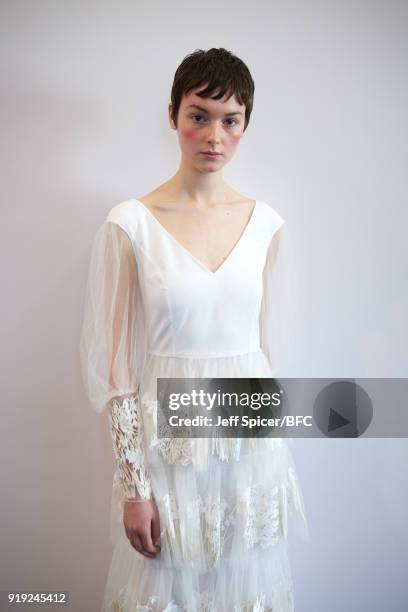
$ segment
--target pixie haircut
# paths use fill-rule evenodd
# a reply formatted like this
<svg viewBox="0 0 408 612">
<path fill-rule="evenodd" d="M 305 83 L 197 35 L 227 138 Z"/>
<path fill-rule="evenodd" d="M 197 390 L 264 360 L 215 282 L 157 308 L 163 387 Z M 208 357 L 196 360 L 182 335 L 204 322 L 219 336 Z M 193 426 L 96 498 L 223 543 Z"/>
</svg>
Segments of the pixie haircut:
<svg viewBox="0 0 408 612">
<path fill-rule="evenodd" d="M 224 48 L 212 48 L 206 51 L 198 49 L 185 57 L 175 72 L 171 93 L 172 116 L 177 128 L 177 121 L 180 105 L 183 95 L 187 95 L 194 89 L 204 86 L 204 88 L 196 92 L 196 95 L 202 98 L 210 98 L 218 100 L 227 95 L 228 100 L 234 93 L 239 104 L 245 104 L 245 119 L 244 132 L 247 127 L 252 110 L 255 85 L 249 70 L 245 63 L 239 58 Z"/>
</svg>

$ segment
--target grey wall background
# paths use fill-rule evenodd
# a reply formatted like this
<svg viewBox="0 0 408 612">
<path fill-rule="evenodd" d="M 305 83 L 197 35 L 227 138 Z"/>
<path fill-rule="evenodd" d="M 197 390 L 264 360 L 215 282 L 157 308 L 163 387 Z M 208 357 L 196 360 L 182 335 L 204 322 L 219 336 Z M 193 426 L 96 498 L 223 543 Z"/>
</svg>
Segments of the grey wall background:
<svg viewBox="0 0 408 612">
<path fill-rule="evenodd" d="M 113 458 L 106 415 L 99 417 L 88 407 L 80 379 L 78 347 L 83 300 L 92 237 L 108 210 L 123 199 L 148 192 L 175 172 L 180 158 L 176 133 L 168 128 L 167 109 L 174 70 L 185 55 L 195 49 L 221 45 L 240 55 L 249 65 L 256 83 L 255 104 L 250 126 L 236 157 L 224 172 L 236 189 L 271 202 L 292 227 L 300 265 L 303 301 L 295 375 L 330 377 L 407 377 L 407 180 L 407 5 L 404 1 L 286 2 L 107 2 L 38 0 L 1 2 L 1 86 L 2 220 L 1 227 L 2 297 L 2 430 L 1 590 L 70 590 L 72 611 L 98 611 L 111 555 L 108 524 Z M 399 612 L 408 608 L 408 590 L 405 577 L 408 560 L 406 439 L 323 440 L 296 440 L 294 450 L 304 490 L 312 536 L 310 545 L 290 542 L 298 612 Z"/>
</svg>

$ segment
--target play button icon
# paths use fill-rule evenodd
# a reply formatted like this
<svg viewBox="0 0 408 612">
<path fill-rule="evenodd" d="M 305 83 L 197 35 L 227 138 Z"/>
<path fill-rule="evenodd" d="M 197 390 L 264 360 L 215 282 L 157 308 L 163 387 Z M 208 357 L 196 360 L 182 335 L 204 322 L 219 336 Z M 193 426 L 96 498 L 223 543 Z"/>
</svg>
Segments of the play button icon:
<svg viewBox="0 0 408 612">
<path fill-rule="evenodd" d="M 329 417 L 328 432 L 332 431 L 340 427 L 350 424 L 350 420 L 347 419 L 341 415 L 338 411 L 331 408 L 330 407 Z"/>
<path fill-rule="evenodd" d="M 359 437 L 369 426 L 373 417 L 373 406 L 370 398 L 364 389 L 351 380 L 337 381 L 325 386 L 318 394 L 314 403 L 313 413 L 314 421 L 321 432 L 328 437 L 340 437 L 344 438 L 355 437 Z"/>
</svg>

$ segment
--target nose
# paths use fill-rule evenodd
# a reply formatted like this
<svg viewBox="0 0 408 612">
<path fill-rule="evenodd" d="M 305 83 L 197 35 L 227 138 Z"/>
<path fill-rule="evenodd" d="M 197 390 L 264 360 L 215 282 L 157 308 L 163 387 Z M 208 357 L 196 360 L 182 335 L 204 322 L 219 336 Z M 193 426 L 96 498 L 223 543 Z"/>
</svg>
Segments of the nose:
<svg viewBox="0 0 408 612">
<path fill-rule="evenodd" d="M 210 144 L 218 144 L 220 140 L 219 133 L 219 129 L 218 125 L 215 121 L 214 123 L 210 123 L 207 136 L 207 142 Z"/>
</svg>

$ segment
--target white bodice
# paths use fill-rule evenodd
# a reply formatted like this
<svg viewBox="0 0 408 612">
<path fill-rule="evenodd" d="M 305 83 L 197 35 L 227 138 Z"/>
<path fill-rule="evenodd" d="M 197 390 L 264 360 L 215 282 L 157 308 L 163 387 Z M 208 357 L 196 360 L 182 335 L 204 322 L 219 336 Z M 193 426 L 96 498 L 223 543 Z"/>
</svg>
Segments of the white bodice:
<svg viewBox="0 0 408 612">
<path fill-rule="evenodd" d="M 131 239 L 138 267 L 138 279 L 145 320 L 148 353 L 161 356 L 201 358 L 219 357 L 249 353 L 260 349 L 260 336 L 259 319 L 263 289 L 262 282 L 262 273 L 268 248 L 274 233 L 282 225 L 283 220 L 278 213 L 263 201 L 258 200 L 248 223 L 238 242 L 221 266 L 213 273 L 171 235 L 145 205 L 135 199 L 129 199 L 115 206 L 109 211 L 107 219 L 121 226 Z"/>
</svg>

